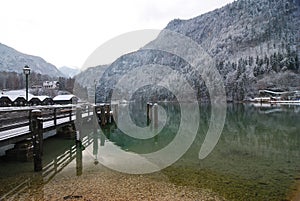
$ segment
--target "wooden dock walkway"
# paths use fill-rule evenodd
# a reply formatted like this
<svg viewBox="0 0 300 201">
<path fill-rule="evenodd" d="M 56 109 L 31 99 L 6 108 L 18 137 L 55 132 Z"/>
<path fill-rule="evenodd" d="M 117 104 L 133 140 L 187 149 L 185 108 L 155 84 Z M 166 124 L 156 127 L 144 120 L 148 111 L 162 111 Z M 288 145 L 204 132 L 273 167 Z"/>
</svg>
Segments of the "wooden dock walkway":
<svg viewBox="0 0 300 201">
<path fill-rule="evenodd" d="M 0 110 L 0 147 L 18 142 L 32 137 L 32 130 L 31 126 L 32 120 L 32 111 L 37 109 L 41 111 L 42 116 L 39 118 L 42 122 L 42 127 L 43 133 L 52 130 L 56 129 L 57 127 L 72 123 L 76 120 L 76 108 L 80 108 L 81 117 L 83 121 L 88 121 L 92 119 L 95 113 L 99 118 L 101 125 L 105 125 L 107 121 L 103 119 L 111 118 L 110 105 L 106 104 L 107 105 L 102 104 L 97 106 L 91 105 L 55 106 L 44 106 L 30 107 L 25 109 L 21 108 L 8 108 L 5 110 Z M 106 117 L 109 115 L 110 117 Z"/>
</svg>

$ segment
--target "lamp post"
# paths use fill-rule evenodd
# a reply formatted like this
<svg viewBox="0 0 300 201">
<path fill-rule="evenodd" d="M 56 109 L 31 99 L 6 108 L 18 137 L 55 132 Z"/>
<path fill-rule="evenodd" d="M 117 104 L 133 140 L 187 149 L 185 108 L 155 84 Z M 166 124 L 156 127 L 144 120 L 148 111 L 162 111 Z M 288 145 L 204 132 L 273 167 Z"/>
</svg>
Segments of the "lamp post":
<svg viewBox="0 0 300 201">
<path fill-rule="evenodd" d="M 94 100 L 96 106 L 96 92 L 97 84 L 97 80 L 95 78 L 94 83 Z"/>
<path fill-rule="evenodd" d="M 30 70 L 31 70 L 29 66 L 25 65 L 23 69 L 23 73 L 25 74 L 26 78 L 26 101 L 28 104 L 28 75 L 30 74 Z"/>
</svg>

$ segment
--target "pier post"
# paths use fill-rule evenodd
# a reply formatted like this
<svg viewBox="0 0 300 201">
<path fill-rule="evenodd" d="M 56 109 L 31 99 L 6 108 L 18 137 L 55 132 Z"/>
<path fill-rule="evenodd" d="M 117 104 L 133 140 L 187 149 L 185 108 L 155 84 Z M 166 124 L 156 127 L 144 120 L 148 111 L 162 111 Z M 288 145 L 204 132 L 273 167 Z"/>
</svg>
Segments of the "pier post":
<svg viewBox="0 0 300 201">
<path fill-rule="evenodd" d="M 76 118 L 75 122 L 76 132 L 76 141 L 81 141 L 82 131 L 82 108 L 79 106 L 77 106 L 76 109 Z"/>
<path fill-rule="evenodd" d="M 149 115 L 149 119 L 151 122 L 152 118 L 152 113 L 153 105 L 154 104 L 150 103 Z"/>
<path fill-rule="evenodd" d="M 101 126 L 105 126 L 106 122 L 105 115 L 105 105 L 101 105 L 100 107 L 101 115 Z"/>
<path fill-rule="evenodd" d="M 57 123 L 57 108 L 54 108 L 53 117 L 54 115 L 54 124 L 56 127 Z"/>
<path fill-rule="evenodd" d="M 76 109 L 76 118 L 75 122 L 76 134 L 76 175 L 78 176 L 82 175 L 82 152 L 83 148 L 82 141 L 82 108 L 79 106 L 77 106 Z"/>
<path fill-rule="evenodd" d="M 88 113 L 87 115 L 89 118 L 90 114 L 90 105 L 87 105 L 87 113 Z"/>
<path fill-rule="evenodd" d="M 111 123 L 110 118 L 111 117 L 110 114 L 111 109 L 110 105 L 105 105 L 105 115 L 106 123 Z"/>
<path fill-rule="evenodd" d="M 83 166 L 82 159 L 82 154 L 83 146 L 81 141 L 76 141 L 76 175 L 78 176 L 82 175 Z"/>
<path fill-rule="evenodd" d="M 153 106 L 153 110 L 154 116 L 153 121 L 154 119 L 154 128 L 156 132 L 158 128 L 158 105 L 156 102 Z"/>
<path fill-rule="evenodd" d="M 93 106 L 93 132 L 95 136 L 97 134 L 98 124 L 97 108 L 96 106 L 95 106 Z"/>
<path fill-rule="evenodd" d="M 114 104 L 113 107 L 113 120 L 117 126 L 118 122 L 118 104 Z"/>
<path fill-rule="evenodd" d="M 98 138 L 97 133 L 94 133 L 93 136 L 93 154 L 95 158 L 94 159 L 94 164 L 97 165 L 99 163 L 98 158 Z"/>
<path fill-rule="evenodd" d="M 151 124 L 150 123 L 150 112 L 151 106 L 149 102 L 147 102 L 147 115 L 146 113 L 147 119 L 147 125 Z"/>
<path fill-rule="evenodd" d="M 34 171 L 41 171 L 42 169 L 42 155 L 43 137 L 43 133 L 42 128 L 43 130 L 42 118 L 41 120 L 42 115 L 41 110 L 32 110 L 31 115 L 31 126 L 32 132 L 33 149 L 34 167 Z"/>
</svg>

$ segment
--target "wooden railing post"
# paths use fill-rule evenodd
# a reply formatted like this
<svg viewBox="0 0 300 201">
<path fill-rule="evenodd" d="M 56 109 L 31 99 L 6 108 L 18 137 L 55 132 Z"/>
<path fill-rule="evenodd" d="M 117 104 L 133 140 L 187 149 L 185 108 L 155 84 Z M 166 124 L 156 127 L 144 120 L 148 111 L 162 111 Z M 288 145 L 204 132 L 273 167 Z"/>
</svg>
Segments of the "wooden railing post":
<svg viewBox="0 0 300 201">
<path fill-rule="evenodd" d="M 72 121 L 72 116 L 73 112 L 72 107 L 69 112 L 69 120 Z"/>
<path fill-rule="evenodd" d="M 57 123 L 57 108 L 54 108 L 53 117 L 54 115 L 54 124 L 56 127 Z"/>
<path fill-rule="evenodd" d="M 99 163 L 98 158 L 98 137 L 97 133 L 94 133 L 93 136 L 93 154 L 95 158 L 94 159 L 94 164 L 97 165 Z"/>
<path fill-rule="evenodd" d="M 97 111 L 97 107 L 95 106 L 93 106 L 93 132 L 95 136 L 97 134 L 98 126 L 98 120 Z"/>
<path fill-rule="evenodd" d="M 42 169 L 42 161 L 43 137 L 43 133 L 42 128 L 43 130 L 42 118 L 41 120 L 42 114 L 40 110 L 32 110 L 31 115 L 31 124 L 30 126 L 32 130 L 32 134 L 33 148 L 34 168 L 34 171 L 41 171 Z"/>
<path fill-rule="evenodd" d="M 82 129 L 82 108 L 79 106 L 77 106 L 76 109 L 76 118 L 75 122 L 76 132 L 76 139 L 77 141 L 81 141 Z"/>
</svg>

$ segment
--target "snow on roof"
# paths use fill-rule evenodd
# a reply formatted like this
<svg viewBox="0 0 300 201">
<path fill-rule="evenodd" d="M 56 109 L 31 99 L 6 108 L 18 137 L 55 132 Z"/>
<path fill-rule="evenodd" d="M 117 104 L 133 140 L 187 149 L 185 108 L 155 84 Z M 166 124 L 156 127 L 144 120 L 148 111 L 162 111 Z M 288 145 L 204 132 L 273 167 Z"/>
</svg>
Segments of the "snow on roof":
<svg viewBox="0 0 300 201">
<path fill-rule="evenodd" d="M 70 100 L 75 97 L 77 97 L 75 95 L 71 94 L 67 95 L 58 95 L 53 98 L 54 101 L 59 101 Z"/>
<path fill-rule="evenodd" d="M 8 97 L 11 101 L 15 101 L 17 98 L 21 97 L 25 99 L 26 99 L 26 91 L 24 90 L 12 90 L 10 91 L 2 91 L 0 95 L 0 99 L 3 95 L 3 97 Z M 30 93 L 28 93 L 28 100 L 29 100 L 33 97 L 35 96 Z"/>
<path fill-rule="evenodd" d="M 46 98 L 50 98 L 51 97 L 47 96 L 43 95 L 45 96 L 33 96 L 30 100 L 34 98 L 36 98 L 40 100 L 40 101 L 44 101 Z"/>
</svg>

